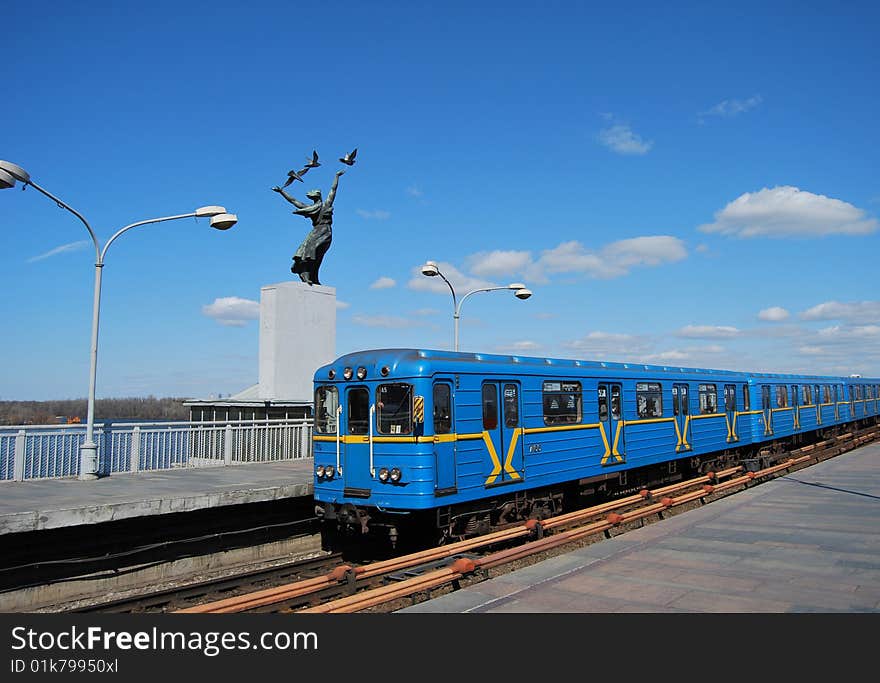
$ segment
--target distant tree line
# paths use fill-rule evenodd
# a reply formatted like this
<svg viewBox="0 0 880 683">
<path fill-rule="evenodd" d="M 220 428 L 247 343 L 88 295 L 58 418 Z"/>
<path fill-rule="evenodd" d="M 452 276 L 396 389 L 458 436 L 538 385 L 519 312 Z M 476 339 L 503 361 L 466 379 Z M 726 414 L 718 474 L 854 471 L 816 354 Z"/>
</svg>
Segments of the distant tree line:
<svg viewBox="0 0 880 683">
<path fill-rule="evenodd" d="M 119 398 L 97 399 L 95 403 L 95 422 L 116 419 L 136 419 L 146 421 L 185 420 L 189 419 L 189 409 L 183 405 L 184 398 L 157 398 L 151 396 Z M 27 424 L 56 424 L 61 416 L 69 422 L 87 422 L 87 399 L 79 399 L 40 401 L 0 401 L 0 424 L 12 425 Z"/>
</svg>

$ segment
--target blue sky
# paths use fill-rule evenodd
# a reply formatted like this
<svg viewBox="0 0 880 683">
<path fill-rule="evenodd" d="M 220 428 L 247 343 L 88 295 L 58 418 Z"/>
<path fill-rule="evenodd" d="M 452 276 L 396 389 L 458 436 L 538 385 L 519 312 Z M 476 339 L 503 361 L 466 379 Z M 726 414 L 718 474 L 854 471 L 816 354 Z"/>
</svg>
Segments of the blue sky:
<svg viewBox="0 0 880 683">
<path fill-rule="evenodd" d="M 0 158 L 19 164 L 41 185 L 87 216 L 102 242 L 124 224 L 220 203 L 239 216 L 239 225 L 222 233 L 193 218 L 136 228 L 111 246 L 104 270 L 97 396 L 208 396 L 239 391 L 257 381 L 258 325 L 253 317 L 261 286 L 291 279 L 291 257 L 310 226 L 270 189 L 317 149 L 322 163 L 294 190 L 328 189 L 340 155 L 357 146 L 359 161 L 342 176 L 335 206 L 333 243 L 321 269 L 321 281 L 338 289 L 337 353 L 388 346 L 452 347 L 452 299 L 443 282 L 417 274 L 424 260 L 436 260 L 461 294 L 482 283 L 526 282 L 535 296 L 521 302 L 505 291 L 476 294 L 462 308 L 461 349 L 753 370 L 880 375 L 880 302 L 876 279 L 880 228 L 879 9 L 877 3 L 602 3 L 558 2 L 336 3 L 303 7 L 288 3 L 10 3 L 0 25 L 4 66 L 0 89 Z M 86 396 L 94 258 L 84 226 L 37 191 L 0 191 L 3 374 L 0 400 Z"/>
</svg>

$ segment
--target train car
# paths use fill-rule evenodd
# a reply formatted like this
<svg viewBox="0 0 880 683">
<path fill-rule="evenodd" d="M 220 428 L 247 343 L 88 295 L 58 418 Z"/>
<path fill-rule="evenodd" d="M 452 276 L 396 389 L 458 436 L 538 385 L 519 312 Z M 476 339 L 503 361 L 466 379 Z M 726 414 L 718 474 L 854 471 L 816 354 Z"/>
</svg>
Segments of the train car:
<svg viewBox="0 0 880 683">
<path fill-rule="evenodd" d="M 832 433 L 853 420 L 876 420 L 879 381 L 859 378 L 758 374 L 720 370 L 413 349 L 381 349 L 348 354 L 316 371 L 314 446 L 316 510 L 328 529 L 360 533 L 385 532 L 394 542 L 404 527 L 434 528 L 439 540 L 486 531 L 495 525 L 554 514 L 578 502 L 583 495 L 615 495 L 742 461 L 764 465 L 789 447 Z"/>
</svg>

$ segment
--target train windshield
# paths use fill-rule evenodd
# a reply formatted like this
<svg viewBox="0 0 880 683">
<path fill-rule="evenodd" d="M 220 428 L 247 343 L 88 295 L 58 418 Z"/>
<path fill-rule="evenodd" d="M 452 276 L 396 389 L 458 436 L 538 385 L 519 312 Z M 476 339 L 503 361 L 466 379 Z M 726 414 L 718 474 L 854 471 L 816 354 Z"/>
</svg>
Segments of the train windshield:
<svg viewBox="0 0 880 683">
<path fill-rule="evenodd" d="M 412 413 L 412 404 L 413 388 L 411 384 L 401 383 L 379 385 L 377 389 L 377 411 L 378 433 L 383 434 L 411 434 L 413 430 Z"/>
<path fill-rule="evenodd" d="M 317 388 L 315 395 L 315 432 L 324 434 L 336 433 L 337 429 L 338 392 L 336 387 L 332 386 L 322 386 Z"/>
</svg>

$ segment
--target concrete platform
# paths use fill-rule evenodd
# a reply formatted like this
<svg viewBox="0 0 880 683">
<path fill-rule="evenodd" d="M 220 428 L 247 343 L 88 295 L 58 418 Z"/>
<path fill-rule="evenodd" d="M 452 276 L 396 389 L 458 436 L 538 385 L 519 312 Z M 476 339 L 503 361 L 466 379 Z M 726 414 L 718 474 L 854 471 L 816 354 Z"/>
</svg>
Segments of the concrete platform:
<svg viewBox="0 0 880 683">
<path fill-rule="evenodd" d="M 222 506 L 260 502 L 313 495 L 313 459 L 305 458 L 300 460 L 219 467 L 167 470 L 114 475 L 91 482 L 72 479 L 57 479 L 0 483 L 0 535 L 14 533 L 100 523 L 117 520 L 190 511 Z"/>
<path fill-rule="evenodd" d="M 400 612 L 582 613 L 587 612 L 687 612 L 693 613 L 880 612 L 880 445 L 870 445 L 709 504 L 607 540 L 406 609 Z"/>
</svg>

